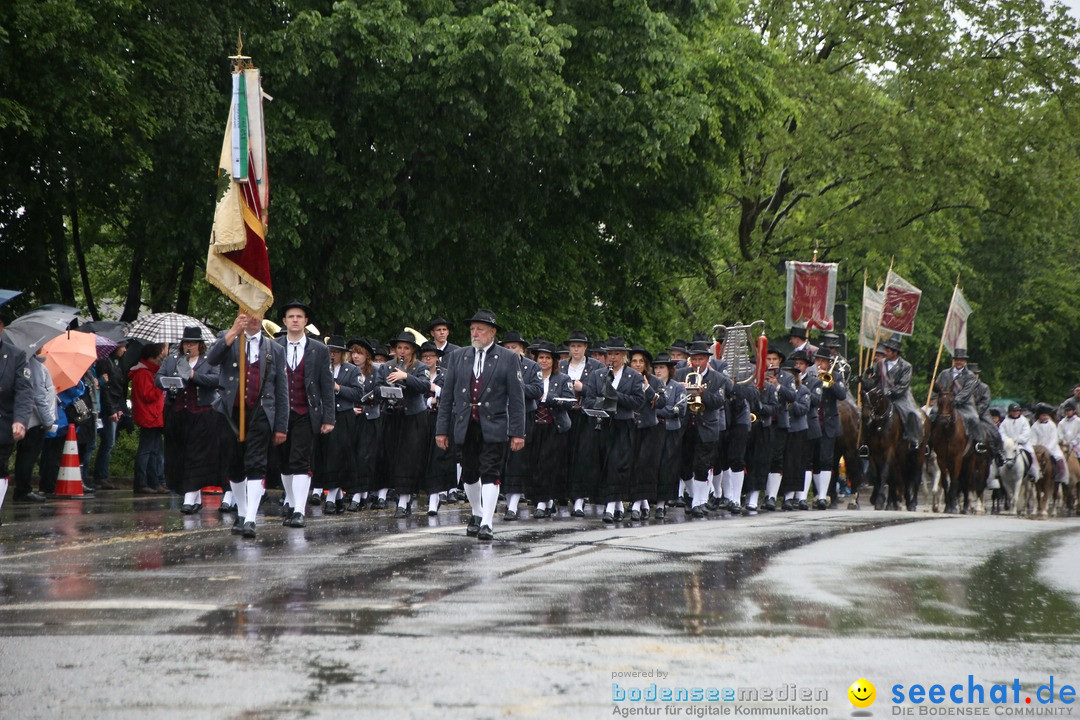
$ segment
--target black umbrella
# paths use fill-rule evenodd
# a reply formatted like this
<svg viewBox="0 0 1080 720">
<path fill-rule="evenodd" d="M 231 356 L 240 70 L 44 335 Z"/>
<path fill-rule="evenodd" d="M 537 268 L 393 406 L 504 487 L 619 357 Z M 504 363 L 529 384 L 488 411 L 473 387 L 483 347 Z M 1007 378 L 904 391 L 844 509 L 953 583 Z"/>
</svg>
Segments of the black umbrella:
<svg viewBox="0 0 1080 720">
<path fill-rule="evenodd" d="M 118 343 L 125 338 L 129 324 L 122 322 L 102 320 L 81 324 L 77 329 L 84 332 L 90 332 L 109 339 Z"/>
</svg>

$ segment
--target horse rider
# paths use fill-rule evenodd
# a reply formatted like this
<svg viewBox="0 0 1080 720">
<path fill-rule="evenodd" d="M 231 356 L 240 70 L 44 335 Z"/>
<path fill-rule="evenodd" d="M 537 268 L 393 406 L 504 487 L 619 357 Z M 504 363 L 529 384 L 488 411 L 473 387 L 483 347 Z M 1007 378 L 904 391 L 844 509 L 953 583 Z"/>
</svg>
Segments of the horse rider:
<svg viewBox="0 0 1080 720">
<path fill-rule="evenodd" d="M 974 441 L 975 451 L 981 454 L 987 452 L 988 447 L 975 403 L 975 397 L 979 389 L 979 381 L 967 367 L 968 354 L 965 348 L 956 348 L 953 352 L 953 366 L 941 371 L 935 381 L 935 395 L 942 392 L 953 391 L 953 407 L 961 416 L 968 434 Z M 931 410 L 931 420 L 937 415 L 936 403 L 932 401 Z"/>
<path fill-rule="evenodd" d="M 1058 424 L 1059 441 L 1065 453 L 1080 456 L 1080 418 L 1076 414 L 1076 404 L 1070 399 L 1064 405 L 1064 416 Z"/>
<path fill-rule="evenodd" d="M 967 366 L 970 372 L 976 377 L 977 387 L 973 397 L 975 408 L 982 426 L 983 436 L 986 440 L 992 456 L 998 459 L 999 463 L 1003 462 L 1001 437 L 997 430 L 997 425 L 990 417 L 991 392 L 988 385 L 981 381 L 981 369 L 977 363 L 969 362 Z"/>
<path fill-rule="evenodd" d="M 1021 405 L 1012 402 L 1008 407 L 1008 416 L 1004 419 L 999 427 L 1000 437 L 1012 439 L 1020 449 L 1029 456 L 1028 473 L 1034 481 L 1038 481 L 1040 472 L 1035 458 L 1030 424 L 1022 412 Z"/>
<path fill-rule="evenodd" d="M 1046 403 L 1038 403 L 1034 410 L 1037 419 L 1031 428 L 1031 435 L 1032 445 L 1042 445 L 1054 460 L 1056 467 L 1056 482 L 1068 482 L 1068 472 L 1065 465 L 1065 459 L 1060 446 L 1057 426 L 1052 417 L 1054 410 L 1052 406 Z"/>
<path fill-rule="evenodd" d="M 923 416 L 912 395 L 910 387 L 912 372 L 912 365 L 901 356 L 902 342 L 899 334 L 895 334 L 881 343 L 884 353 L 884 359 L 878 367 L 879 381 L 884 392 L 893 402 L 894 408 L 901 418 L 903 424 L 904 436 L 913 450 L 919 448 L 925 431 Z"/>
</svg>

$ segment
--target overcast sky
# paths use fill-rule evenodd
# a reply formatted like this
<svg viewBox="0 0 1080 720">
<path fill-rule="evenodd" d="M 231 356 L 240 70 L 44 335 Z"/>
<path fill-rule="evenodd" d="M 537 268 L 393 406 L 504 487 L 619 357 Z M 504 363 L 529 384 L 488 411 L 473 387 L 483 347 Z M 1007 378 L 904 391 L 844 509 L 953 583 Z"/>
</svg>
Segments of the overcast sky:
<svg viewBox="0 0 1080 720">
<path fill-rule="evenodd" d="M 1080 0 L 1062 0 L 1064 4 L 1070 8 L 1073 16 L 1080 19 Z"/>
</svg>

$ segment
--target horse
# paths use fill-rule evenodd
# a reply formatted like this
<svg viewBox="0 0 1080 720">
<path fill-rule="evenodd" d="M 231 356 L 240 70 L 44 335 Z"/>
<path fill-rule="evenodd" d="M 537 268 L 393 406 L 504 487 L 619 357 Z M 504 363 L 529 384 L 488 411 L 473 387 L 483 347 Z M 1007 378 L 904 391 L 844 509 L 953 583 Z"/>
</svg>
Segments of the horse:
<svg viewBox="0 0 1080 720">
<path fill-rule="evenodd" d="M 1043 519 L 1049 517 L 1048 504 L 1054 496 L 1057 489 L 1054 477 L 1056 463 L 1046 448 L 1037 444 L 1034 448 L 1036 457 L 1034 461 L 1038 464 L 1040 476 L 1038 481 L 1034 481 L 1028 478 L 1026 483 L 1027 493 L 1025 504 L 1029 514 L 1036 514 Z"/>
<path fill-rule="evenodd" d="M 864 392 L 863 415 L 864 438 L 869 451 L 869 460 L 875 471 L 874 490 L 870 498 L 876 509 L 899 510 L 901 501 L 905 503 L 907 509 L 914 512 L 917 508 L 919 487 L 925 458 L 926 422 L 923 416 L 923 442 L 919 449 L 912 449 L 905 438 L 902 420 L 896 414 L 893 402 L 878 385 Z"/>
<path fill-rule="evenodd" d="M 1004 511 L 1019 514 L 1021 504 L 1019 495 L 1024 489 L 1023 481 L 1028 472 L 1030 461 L 1026 453 L 1024 453 L 1014 439 L 1004 437 L 1002 455 L 1005 461 L 998 466 L 998 477 L 1004 499 Z M 998 491 L 995 491 L 995 506 Z"/>
<path fill-rule="evenodd" d="M 941 484 L 941 474 L 936 455 L 931 449 L 924 462 L 922 483 L 931 499 L 931 508 L 934 513 L 940 512 L 943 490 Z"/>
<path fill-rule="evenodd" d="M 1066 514 L 1080 514 L 1080 508 L 1077 504 L 1077 491 L 1080 484 L 1080 460 L 1074 452 L 1064 445 L 1061 447 L 1066 459 L 1066 465 L 1069 475 L 1069 480 L 1065 488 L 1065 502 Z"/>
<path fill-rule="evenodd" d="M 989 472 L 989 465 L 986 457 L 975 452 L 974 443 L 969 441 L 969 437 L 962 417 L 954 410 L 953 393 L 950 389 L 938 393 L 935 409 L 936 413 L 931 421 L 930 444 L 936 454 L 946 495 L 945 513 L 959 513 L 958 494 L 962 494 L 965 512 L 983 512 L 982 497 Z M 972 507 L 972 494 L 976 501 Z"/>
<path fill-rule="evenodd" d="M 833 477 L 839 478 L 838 468 L 841 457 L 845 462 L 846 477 L 854 497 L 864 480 L 863 459 L 858 455 L 859 415 L 859 410 L 850 393 L 844 400 L 838 403 L 838 407 L 841 424 L 842 432 L 836 439 L 835 443 Z"/>
</svg>

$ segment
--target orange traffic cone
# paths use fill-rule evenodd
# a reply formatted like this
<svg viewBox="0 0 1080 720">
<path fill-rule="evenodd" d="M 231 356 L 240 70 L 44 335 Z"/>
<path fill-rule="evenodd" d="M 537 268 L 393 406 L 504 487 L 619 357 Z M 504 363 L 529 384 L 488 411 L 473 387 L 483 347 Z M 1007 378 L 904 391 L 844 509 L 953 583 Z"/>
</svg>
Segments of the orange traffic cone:
<svg viewBox="0 0 1080 720">
<path fill-rule="evenodd" d="M 69 424 L 56 486 L 55 496 L 61 498 L 84 498 L 83 485 L 77 443 L 76 428 L 74 424 Z"/>
</svg>

